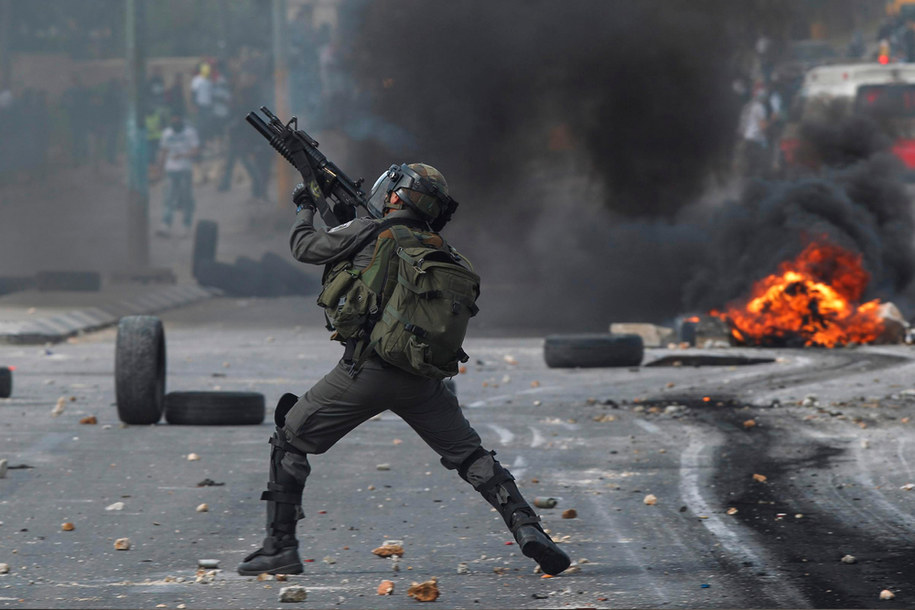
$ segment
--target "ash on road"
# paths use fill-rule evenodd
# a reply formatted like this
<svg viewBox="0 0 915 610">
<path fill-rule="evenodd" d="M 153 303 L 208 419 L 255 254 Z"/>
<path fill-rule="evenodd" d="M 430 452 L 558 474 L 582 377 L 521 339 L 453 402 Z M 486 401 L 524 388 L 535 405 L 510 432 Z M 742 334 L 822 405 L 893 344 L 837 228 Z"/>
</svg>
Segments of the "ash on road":
<svg viewBox="0 0 915 610">
<path fill-rule="evenodd" d="M 397 608 L 416 603 L 406 595 L 409 585 L 438 578 L 438 608 L 664 607 L 755 608 L 794 607 L 911 607 L 915 602 L 915 564 L 912 549 L 915 447 L 915 363 L 910 346 L 763 351 L 776 362 L 751 366 L 669 367 L 574 370 L 545 368 L 541 336 L 470 336 L 468 371 L 455 379 L 458 395 L 471 422 L 514 473 L 527 497 L 554 497 L 556 507 L 539 509 L 545 525 L 577 563 L 560 577 L 543 578 L 513 544 L 498 515 L 432 453 L 401 420 L 388 413 L 367 422 L 324 455 L 314 457 L 298 531 L 306 572 L 280 583 L 235 575 L 234 567 L 263 537 L 264 507 L 258 498 L 265 485 L 272 412 L 260 427 L 120 426 L 113 402 L 114 330 L 106 330 L 48 348 L 1 346 L 0 363 L 17 366 L 14 396 L 0 400 L 0 457 L 12 467 L 0 482 L 0 560 L 10 571 L 0 575 L 0 606 L 20 608 L 242 608 L 276 606 L 281 587 L 303 585 L 309 607 Z M 217 300 L 165 313 L 169 391 L 219 389 L 263 392 L 270 406 L 286 391 L 302 393 L 332 366 L 341 349 L 327 339 L 311 299 Z M 401 541 L 405 554 L 397 561 L 371 553 L 388 540 Z M 672 355 L 669 350 L 647 350 L 645 362 Z M 198 559 L 218 560 L 218 569 L 198 570 Z M 376 593 L 385 579 L 394 583 L 391 596 Z M 740 349 L 726 354 L 753 357 L 762 350 Z M 130 538 L 129 551 L 114 548 L 120 538 Z M 893 591 L 895 599 L 880 601 L 881 590 Z"/>
</svg>

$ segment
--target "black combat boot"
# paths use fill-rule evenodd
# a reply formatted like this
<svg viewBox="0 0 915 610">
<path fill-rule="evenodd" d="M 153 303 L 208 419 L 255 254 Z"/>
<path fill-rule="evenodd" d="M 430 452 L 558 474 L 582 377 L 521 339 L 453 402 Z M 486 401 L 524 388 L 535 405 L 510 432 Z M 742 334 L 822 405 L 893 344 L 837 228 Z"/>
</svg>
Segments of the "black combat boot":
<svg viewBox="0 0 915 610">
<path fill-rule="evenodd" d="M 286 413 L 296 399 L 295 395 L 287 394 L 280 401 L 275 415 L 277 426 L 277 431 L 270 440 L 272 446 L 269 483 L 267 491 L 263 492 L 261 499 L 267 501 L 267 535 L 261 548 L 247 556 L 237 568 L 239 574 L 245 576 L 258 575 L 262 573 L 275 574 L 299 574 L 303 572 L 303 565 L 297 550 L 298 544 L 295 534 L 297 521 L 303 517 L 301 506 L 301 498 L 304 485 L 282 467 L 281 462 L 287 450 L 295 450 L 286 443 L 282 428 Z"/>
<path fill-rule="evenodd" d="M 487 452 L 480 448 L 458 467 L 459 475 L 466 480 L 498 511 L 513 534 L 523 554 L 535 560 L 544 572 L 551 575 L 556 575 L 568 568 L 571 563 L 570 559 L 542 529 L 539 518 L 520 493 L 510 472 L 494 459 L 495 452 Z"/>
</svg>

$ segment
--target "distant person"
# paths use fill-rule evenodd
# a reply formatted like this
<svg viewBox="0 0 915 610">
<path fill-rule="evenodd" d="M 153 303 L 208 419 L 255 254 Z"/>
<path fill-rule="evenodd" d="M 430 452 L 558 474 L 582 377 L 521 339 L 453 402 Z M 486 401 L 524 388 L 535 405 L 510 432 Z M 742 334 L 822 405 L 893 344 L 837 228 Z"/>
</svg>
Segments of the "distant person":
<svg viewBox="0 0 915 610">
<path fill-rule="evenodd" d="M 766 136 L 767 122 L 767 115 L 766 102 L 768 94 L 765 86 L 761 83 L 755 83 L 752 96 L 745 105 L 741 114 L 739 126 L 740 145 L 741 149 L 739 156 L 741 164 L 741 173 L 746 176 L 759 176 L 766 171 L 768 155 L 768 141 Z"/>
<path fill-rule="evenodd" d="M 171 233 L 171 225 L 174 214 L 178 211 L 183 212 L 183 228 L 178 235 L 183 237 L 189 234 L 193 219 L 195 204 L 193 193 L 193 163 L 199 152 L 200 142 L 196 129 L 185 122 L 182 114 L 172 114 L 167 128 L 163 131 L 159 149 L 158 167 L 164 169 L 167 180 L 164 189 L 162 224 L 156 234 L 162 237 L 169 237 Z"/>
<path fill-rule="evenodd" d="M 211 66 L 206 62 L 202 62 L 199 67 L 198 72 L 191 81 L 190 87 L 192 104 L 196 114 L 197 127 L 201 140 L 201 145 L 205 145 L 212 136 L 213 121 L 214 85 L 211 75 Z"/>
<path fill-rule="evenodd" d="M 235 163 L 240 162 L 248 174 L 251 184 L 251 197 L 255 200 L 265 200 L 268 175 L 259 158 L 259 151 L 268 147 L 263 146 L 262 138 L 245 120 L 246 113 L 255 107 L 256 92 L 252 86 L 240 89 L 233 105 L 227 130 L 227 144 L 224 171 L 217 190 L 223 192 L 230 191 Z"/>
<path fill-rule="evenodd" d="M 171 114 L 186 115 L 186 105 L 183 74 L 179 72 L 174 75 L 172 85 L 165 91 L 164 100 Z"/>
<path fill-rule="evenodd" d="M 221 140 L 225 134 L 226 127 L 229 121 L 232 103 L 232 87 L 226 69 L 226 65 L 224 61 L 219 61 L 213 75 L 212 132 L 213 137 Z"/>
</svg>

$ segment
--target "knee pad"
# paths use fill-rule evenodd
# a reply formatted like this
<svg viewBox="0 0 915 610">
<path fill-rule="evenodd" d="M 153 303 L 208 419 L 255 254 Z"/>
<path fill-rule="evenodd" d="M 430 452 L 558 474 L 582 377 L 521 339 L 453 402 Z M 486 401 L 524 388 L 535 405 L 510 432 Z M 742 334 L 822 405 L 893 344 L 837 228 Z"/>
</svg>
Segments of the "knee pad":
<svg viewBox="0 0 915 610">
<path fill-rule="evenodd" d="M 289 393 L 285 393 L 279 400 L 274 415 L 275 424 L 279 429 L 284 427 L 286 416 L 291 408 L 295 405 L 298 400 L 296 395 Z"/>
</svg>

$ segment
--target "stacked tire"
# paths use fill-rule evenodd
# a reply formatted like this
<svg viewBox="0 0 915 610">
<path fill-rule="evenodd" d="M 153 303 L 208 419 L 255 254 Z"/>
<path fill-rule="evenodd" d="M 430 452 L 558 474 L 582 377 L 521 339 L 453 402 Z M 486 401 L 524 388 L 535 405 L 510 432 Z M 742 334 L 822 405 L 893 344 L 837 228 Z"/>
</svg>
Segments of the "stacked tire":
<svg viewBox="0 0 915 610">
<path fill-rule="evenodd" d="M 218 226 L 214 221 L 202 220 L 197 223 L 194 240 L 192 267 L 193 275 L 200 285 L 217 288 L 231 296 L 248 297 L 273 297 L 317 294 L 320 283 L 287 260 L 273 253 L 267 252 L 258 260 L 243 256 L 237 258 L 233 265 L 216 260 L 218 233 Z"/>
<path fill-rule="evenodd" d="M 164 411 L 166 421 L 171 424 L 196 425 L 257 425 L 263 422 L 265 415 L 264 394 L 252 392 L 202 391 L 165 393 L 166 367 L 166 354 L 164 328 L 160 320 L 152 316 L 127 316 L 119 320 L 115 356 L 115 391 L 119 418 L 125 423 L 133 425 L 158 424 Z M 0 371 L 0 390 L 2 390 L 3 377 Z"/>
</svg>

